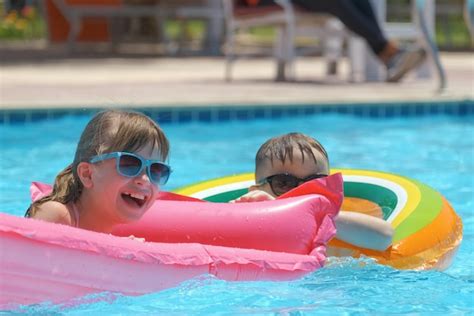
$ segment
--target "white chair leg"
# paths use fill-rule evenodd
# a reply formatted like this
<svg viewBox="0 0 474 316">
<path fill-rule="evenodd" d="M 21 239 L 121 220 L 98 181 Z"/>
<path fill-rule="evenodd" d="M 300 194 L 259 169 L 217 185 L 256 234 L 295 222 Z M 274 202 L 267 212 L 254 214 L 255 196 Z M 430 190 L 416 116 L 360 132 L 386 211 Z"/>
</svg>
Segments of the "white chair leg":
<svg viewBox="0 0 474 316">
<path fill-rule="evenodd" d="M 295 67 L 296 51 L 295 35 L 294 24 L 289 24 L 291 25 L 287 25 L 286 34 L 286 45 L 285 49 L 286 53 L 286 65 L 285 69 L 286 73 L 286 80 L 294 80 L 295 78 Z"/>
<path fill-rule="evenodd" d="M 71 15 L 71 17 L 69 21 L 70 27 L 67 42 L 69 52 L 73 52 L 75 49 L 76 40 L 77 40 L 80 31 L 81 25 L 81 18 L 77 15 Z"/>
<path fill-rule="evenodd" d="M 220 0 L 207 0 L 206 4 L 209 8 L 215 12 L 207 19 L 206 24 L 206 38 L 205 42 L 209 53 L 214 56 L 218 56 L 220 53 L 220 41 L 223 37 L 224 21 L 223 17 L 221 16 L 223 8 L 223 6 Z"/>
<path fill-rule="evenodd" d="M 121 21 L 122 22 L 123 18 L 119 17 L 111 17 L 107 19 L 108 25 L 108 30 L 110 38 L 109 48 L 110 52 L 115 53 L 117 53 L 120 34 L 120 30 L 121 32 L 123 30 Z"/>
<path fill-rule="evenodd" d="M 472 0 L 464 0 L 464 5 L 463 14 L 465 22 L 469 31 L 471 37 L 471 41 L 474 42 L 474 1 Z"/>
<path fill-rule="evenodd" d="M 235 39 L 234 34 L 235 30 L 231 29 L 229 29 L 228 28 L 226 37 L 225 54 L 226 58 L 225 75 L 225 80 L 229 82 L 232 80 L 232 70 L 233 64 L 235 60 L 235 51 L 234 53 L 235 45 Z"/>
<path fill-rule="evenodd" d="M 286 77 L 286 65 L 288 57 L 287 48 L 287 35 L 283 27 L 279 27 L 277 30 L 277 39 L 274 48 L 274 54 L 276 58 L 276 72 L 275 81 L 285 81 Z"/>
<path fill-rule="evenodd" d="M 417 8 L 417 4 L 416 1 L 412 1 L 412 20 L 415 21 L 418 26 L 420 33 L 420 38 L 418 42 L 428 51 L 428 54 L 432 55 L 430 46 L 425 38 L 423 28 L 427 29 L 426 30 L 426 36 L 433 37 L 435 30 L 435 6 L 433 0 L 428 0 L 420 4 L 422 8 Z M 429 64 L 430 60 L 425 60 L 416 70 L 417 78 L 430 78 L 432 74 L 431 64 Z M 423 15 L 424 25 L 421 25 L 420 14 Z"/>
<path fill-rule="evenodd" d="M 419 15 L 418 17 L 419 25 L 424 36 L 424 39 L 428 48 L 428 53 L 434 63 L 438 76 L 439 80 L 439 84 L 438 91 L 441 92 L 446 88 L 447 82 L 445 72 L 440 60 L 438 51 L 437 46 L 434 41 L 432 35 L 429 30 L 426 22 L 423 8 L 424 8 L 424 0 L 416 0 L 417 11 Z"/>
<path fill-rule="evenodd" d="M 365 74 L 366 62 L 366 56 L 367 50 L 366 45 L 363 39 L 355 35 L 351 35 L 348 41 L 348 54 L 350 65 L 350 82 L 363 82 L 366 78 Z"/>
<path fill-rule="evenodd" d="M 277 34 L 277 39 L 275 45 L 275 53 L 277 61 L 277 66 L 276 81 L 284 81 L 294 78 L 294 71 L 295 49 L 295 43 L 294 39 L 295 35 L 294 24 L 293 20 L 289 20 L 285 25 L 281 25 L 278 29 Z"/>
<path fill-rule="evenodd" d="M 326 74 L 329 76 L 333 76 L 337 74 L 337 68 L 338 62 L 342 56 L 343 44 L 343 38 L 340 36 L 332 36 L 331 33 L 336 33 L 343 32 L 344 28 L 343 24 L 339 20 L 335 19 L 331 19 L 325 23 L 324 28 L 326 34 L 329 34 L 329 36 L 324 36 L 323 41 L 323 52 L 324 58 L 326 62 Z"/>
</svg>

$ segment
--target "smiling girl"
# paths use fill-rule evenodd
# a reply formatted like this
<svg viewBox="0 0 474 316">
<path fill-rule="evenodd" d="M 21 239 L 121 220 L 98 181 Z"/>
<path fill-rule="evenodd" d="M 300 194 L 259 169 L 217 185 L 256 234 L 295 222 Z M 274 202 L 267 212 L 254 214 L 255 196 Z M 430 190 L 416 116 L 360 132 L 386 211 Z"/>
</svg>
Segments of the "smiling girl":
<svg viewBox="0 0 474 316">
<path fill-rule="evenodd" d="M 116 225 L 138 220 L 153 204 L 160 189 L 168 180 L 171 170 L 165 162 L 168 156 L 169 143 L 161 128 L 147 116 L 139 113 L 114 110 L 109 110 L 96 114 L 87 125 L 80 138 L 72 164 L 57 175 L 51 194 L 33 203 L 24 216 L 46 221 L 68 225 L 94 231 L 109 233 Z"/>
</svg>

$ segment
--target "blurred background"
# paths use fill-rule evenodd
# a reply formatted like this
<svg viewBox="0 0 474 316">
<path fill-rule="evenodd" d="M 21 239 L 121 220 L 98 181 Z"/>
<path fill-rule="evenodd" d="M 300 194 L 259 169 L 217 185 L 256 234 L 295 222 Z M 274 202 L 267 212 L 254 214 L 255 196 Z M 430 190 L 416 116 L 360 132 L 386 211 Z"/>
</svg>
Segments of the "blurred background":
<svg viewBox="0 0 474 316">
<path fill-rule="evenodd" d="M 295 11 L 295 38 L 291 41 L 282 36 L 282 24 L 290 25 L 289 20 L 279 12 L 253 7 L 250 0 L 0 0 L 0 64 L 2 75 L 0 79 L 0 108 L 9 109 L 68 107 L 141 106 L 254 105 L 337 102 L 427 101 L 442 97 L 449 100 L 473 99 L 474 69 L 472 31 L 474 0 L 399 0 L 371 1 L 378 20 L 388 37 L 402 44 L 423 46 L 429 58 L 397 84 L 386 84 L 386 68 L 375 56 L 362 39 L 346 29 L 339 20 L 320 13 Z M 424 20 L 427 30 L 423 33 L 420 20 Z M 292 43 L 291 51 L 281 49 Z M 432 39 L 433 45 L 428 45 L 427 37 Z M 424 3 L 420 10 L 417 3 Z"/>
<path fill-rule="evenodd" d="M 145 54 L 160 56 L 199 55 L 220 55 L 224 32 L 224 17 L 217 12 L 221 9 L 220 1 L 196 0 L 165 1 L 161 0 L 123 0 L 128 5 L 156 4 L 161 1 L 164 6 L 200 7 L 209 11 L 189 12 L 174 17 L 170 15 L 159 20 L 149 16 L 114 17 L 112 22 L 101 16 L 85 18 L 75 42 L 81 44 L 73 49 L 67 47 L 67 39 L 70 26 L 58 2 L 51 0 L 1 0 L 0 39 L 3 51 L 17 47 L 39 50 L 58 46 L 59 51 L 64 48 L 64 53 L 87 54 L 93 53 L 116 54 L 126 53 Z M 465 0 L 437 0 L 435 7 L 435 38 L 440 51 L 472 51 L 473 46 L 464 17 Z M 241 45 L 258 43 L 264 48 L 270 46 L 275 32 L 274 27 L 255 27 L 247 34 L 238 38 Z M 405 21 L 410 19 L 411 9 L 410 0 L 387 0 L 387 21 Z M 121 0 L 71 0 L 67 4 L 83 4 L 113 6 L 122 4 Z"/>
</svg>

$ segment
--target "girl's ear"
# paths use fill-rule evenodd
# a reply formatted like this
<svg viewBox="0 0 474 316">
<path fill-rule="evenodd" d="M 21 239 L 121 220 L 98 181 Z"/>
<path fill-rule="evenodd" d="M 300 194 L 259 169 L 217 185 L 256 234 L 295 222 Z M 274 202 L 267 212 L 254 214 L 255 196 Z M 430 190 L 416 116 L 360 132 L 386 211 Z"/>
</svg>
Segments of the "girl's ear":
<svg viewBox="0 0 474 316">
<path fill-rule="evenodd" d="M 87 162 L 82 162 L 78 164 L 77 169 L 77 173 L 79 178 L 82 183 L 84 188 L 90 188 L 93 186 L 92 177 L 92 164 L 91 164 Z"/>
</svg>

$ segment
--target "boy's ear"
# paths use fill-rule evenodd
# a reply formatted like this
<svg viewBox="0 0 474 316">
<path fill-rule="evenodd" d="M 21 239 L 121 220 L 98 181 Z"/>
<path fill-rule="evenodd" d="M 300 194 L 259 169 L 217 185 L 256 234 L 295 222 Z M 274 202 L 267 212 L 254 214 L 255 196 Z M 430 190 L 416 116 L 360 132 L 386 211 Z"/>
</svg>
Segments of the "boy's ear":
<svg viewBox="0 0 474 316">
<path fill-rule="evenodd" d="M 91 164 L 87 162 L 82 162 L 78 164 L 77 168 L 77 172 L 78 176 L 84 187 L 85 188 L 91 188 L 93 184 L 92 179 L 92 164 Z"/>
</svg>

